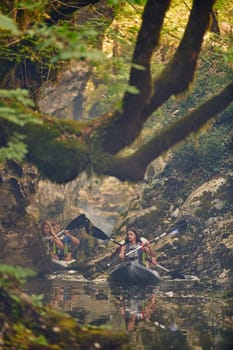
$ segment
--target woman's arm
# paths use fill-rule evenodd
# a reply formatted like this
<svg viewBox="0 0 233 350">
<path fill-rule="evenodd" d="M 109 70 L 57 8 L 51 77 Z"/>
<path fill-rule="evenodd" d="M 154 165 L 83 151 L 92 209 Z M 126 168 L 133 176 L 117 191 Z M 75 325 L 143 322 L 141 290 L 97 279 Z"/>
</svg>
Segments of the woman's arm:
<svg viewBox="0 0 233 350">
<path fill-rule="evenodd" d="M 63 249 L 64 249 L 64 245 L 60 239 L 60 238 L 57 237 L 53 227 L 50 221 L 48 221 L 49 229 L 50 227 L 50 232 L 53 237 L 52 239 L 55 243 L 58 248 Z"/>
<path fill-rule="evenodd" d="M 122 260 L 123 259 L 125 258 L 126 245 L 124 245 L 120 247 L 120 251 L 119 256 Z"/>
<path fill-rule="evenodd" d="M 150 257 L 151 261 L 152 264 L 156 265 L 157 263 L 155 255 L 155 253 L 151 248 L 149 244 L 145 244 L 143 247 L 143 251 L 147 253 L 146 254 Z"/>
<path fill-rule="evenodd" d="M 75 245 L 78 245 L 80 242 L 80 240 L 76 237 L 71 234 L 70 231 L 66 230 L 65 233 L 66 236 L 70 238 L 71 242 Z"/>
<path fill-rule="evenodd" d="M 64 245 L 61 240 L 57 237 L 53 237 L 53 240 L 58 248 L 63 249 L 64 249 Z"/>
</svg>

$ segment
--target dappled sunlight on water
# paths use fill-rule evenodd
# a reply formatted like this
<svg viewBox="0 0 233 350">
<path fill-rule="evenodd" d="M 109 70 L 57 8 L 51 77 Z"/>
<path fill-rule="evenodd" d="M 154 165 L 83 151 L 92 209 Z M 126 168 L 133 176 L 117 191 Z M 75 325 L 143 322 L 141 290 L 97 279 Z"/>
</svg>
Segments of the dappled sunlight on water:
<svg viewBox="0 0 233 350">
<path fill-rule="evenodd" d="M 36 279 L 29 281 L 24 290 L 30 294 L 43 294 L 43 303 L 54 308 L 68 312 L 82 325 L 87 324 L 95 326 L 108 327 L 115 330 L 123 331 L 128 333 L 129 342 L 133 349 L 158 350 L 172 349 L 183 350 L 188 349 L 197 350 L 230 350 L 233 342 L 233 314 L 228 301 L 224 299 L 221 291 L 215 291 L 209 286 L 204 286 L 199 281 L 164 281 L 156 286 L 123 288 L 114 286 L 109 286 L 108 282 L 103 279 L 93 282 L 86 281 L 78 274 L 65 272 L 52 275 L 45 279 Z"/>
</svg>

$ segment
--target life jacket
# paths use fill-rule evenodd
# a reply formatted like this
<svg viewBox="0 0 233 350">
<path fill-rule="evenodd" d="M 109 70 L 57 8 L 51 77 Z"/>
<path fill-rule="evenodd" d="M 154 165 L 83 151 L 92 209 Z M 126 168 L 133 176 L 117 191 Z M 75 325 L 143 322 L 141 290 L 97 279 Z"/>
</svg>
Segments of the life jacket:
<svg viewBox="0 0 233 350">
<path fill-rule="evenodd" d="M 58 247 L 57 246 L 55 242 L 53 241 L 49 241 L 49 250 L 53 252 L 54 255 L 59 256 L 57 257 L 61 260 L 63 257 L 64 256 L 63 249 L 61 249 Z"/>
<path fill-rule="evenodd" d="M 140 249 L 135 252 L 127 256 L 125 260 L 128 261 L 134 261 L 136 260 L 141 264 L 145 266 L 146 264 L 146 256 L 145 251 L 144 253 L 142 249 Z M 125 252 L 126 254 L 133 250 L 139 246 L 141 246 L 140 242 L 137 243 L 133 245 L 129 243 L 126 243 L 126 250 Z"/>
<path fill-rule="evenodd" d="M 59 248 L 54 241 L 49 241 L 49 250 L 53 252 L 59 259 L 59 260 L 63 260 L 65 255 L 67 255 L 70 251 L 71 253 L 71 239 L 68 237 L 64 235 L 65 236 L 61 237 L 61 240 L 64 246 L 64 249 Z"/>
<path fill-rule="evenodd" d="M 64 255 L 67 255 L 70 251 L 71 253 L 71 239 L 68 237 L 64 235 L 61 239 L 63 244 L 64 244 Z"/>
<path fill-rule="evenodd" d="M 53 252 L 53 254 L 57 256 L 60 259 L 58 260 L 63 260 L 64 258 L 65 253 L 66 255 L 65 250 L 66 249 L 62 249 L 58 247 L 54 241 L 49 241 L 49 251 Z"/>
</svg>

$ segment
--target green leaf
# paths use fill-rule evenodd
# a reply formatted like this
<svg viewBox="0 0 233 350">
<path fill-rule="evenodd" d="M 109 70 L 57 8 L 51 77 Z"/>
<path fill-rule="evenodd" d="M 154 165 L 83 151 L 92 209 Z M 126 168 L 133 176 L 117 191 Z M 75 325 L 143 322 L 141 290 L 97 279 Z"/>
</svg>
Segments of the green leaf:
<svg viewBox="0 0 233 350">
<path fill-rule="evenodd" d="M 20 34 L 20 30 L 17 27 L 13 20 L 13 19 L 10 18 L 6 16 L 1 13 L 0 14 L 0 29 L 9 31 L 13 34 L 15 35 L 19 35 Z"/>
<path fill-rule="evenodd" d="M 0 89 L 0 95 L 1 99 L 15 99 L 20 102 L 25 106 L 33 107 L 34 106 L 34 102 L 32 100 L 29 96 L 29 92 L 27 90 L 17 88 L 19 89 L 10 90 Z"/>
<path fill-rule="evenodd" d="M 6 147 L 4 147 L 0 148 L 0 162 L 2 163 L 6 161 L 7 160 L 13 159 L 18 161 L 22 161 L 25 156 L 27 152 L 27 148 L 24 142 L 22 142 L 23 138 L 24 138 L 23 135 L 16 133 L 14 133 L 12 137 L 10 139 Z"/>
<path fill-rule="evenodd" d="M 138 94 L 139 92 L 139 90 L 134 86 L 127 86 L 126 89 L 126 91 L 132 94 Z"/>
</svg>

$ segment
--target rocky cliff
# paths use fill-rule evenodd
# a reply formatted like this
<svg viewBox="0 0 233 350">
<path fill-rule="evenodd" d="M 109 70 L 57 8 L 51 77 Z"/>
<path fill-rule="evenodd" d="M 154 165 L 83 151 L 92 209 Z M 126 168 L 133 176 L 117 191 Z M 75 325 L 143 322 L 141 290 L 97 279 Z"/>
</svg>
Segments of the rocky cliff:
<svg viewBox="0 0 233 350">
<path fill-rule="evenodd" d="M 178 178 L 172 177 L 168 178 L 160 177 L 160 181 L 154 183 L 150 182 L 143 186 L 138 203 L 129 209 L 128 216 L 118 224 L 123 225 L 133 221 L 141 229 L 145 236 L 151 238 L 155 235 L 165 232 L 177 222 L 184 220 L 187 222 L 187 229 L 173 237 L 168 236 L 164 239 L 162 239 L 153 247 L 157 252 L 157 260 L 163 265 L 172 270 L 176 270 L 199 277 L 202 281 L 209 281 L 219 284 L 228 286 L 232 284 L 233 270 L 233 238 L 232 234 L 233 220 L 232 212 L 233 204 L 232 200 L 233 196 L 233 181 L 231 172 L 227 173 L 212 178 L 197 185 L 189 188 L 188 194 L 184 192 L 193 180 L 191 178 Z"/>
<path fill-rule="evenodd" d="M 34 217 L 28 213 L 26 209 L 36 192 L 38 185 L 38 173 L 35 167 L 28 164 L 21 165 L 12 161 L 3 166 L 2 164 L 0 171 L 0 232 L 1 236 L 0 245 L 0 263 L 10 264 L 15 266 L 30 267 L 37 271 L 46 271 L 49 267 L 48 257 L 46 257 L 44 244 L 41 239 L 41 234 L 37 223 Z"/>
<path fill-rule="evenodd" d="M 158 262 L 172 270 L 177 270 L 187 274 L 192 274 L 204 281 L 209 281 L 229 287 L 232 283 L 233 267 L 233 238 L 232 234 L 233 220 L 232 212 L 233 182 L 231 171 L 227 171 L 206 181 L 199 181 L 196 186 L 189 186 L 194 180 L 190 178 L 166 177 L 162 174 L 147 179 L 144 183 L 133 187 L 126 183 L 121 183 L 113 178 L 87 180 L 85 177 L 65 186 L 60 186 L 45 182 L 39 182 L 37 170 L 29 164 L 21 166 L 14 162 L 9 162 L 6 166 L 1 168 L 0 179 L 0 187 L 1 249 L 0 262 L 18 266 L 31 267 L 40 272 L 45 272 L 51 269 L 38 222 L 48 217 L 55 219 L 64 225 L 75 216 L 83 212 L 99 227 L 109 234 L 113 233 L 116 238 L 120 239 L 124 238 L 124 230 L 127 223 L 134 223 L 141 230 L 143 235 L 150 239 L 166 231 L 176 223 L 183 220 L 187 221 L 187 229 L 174 237 L 168 236 L 152 246 L 157 252 Z M 104 253 L 112 251 L 117 247 L 112 243 L 104 246 Z M 98 252 L 95 244 L 93 256 Z M 102 242 L 97 242 L 100 247 Z"/>
</svg>

